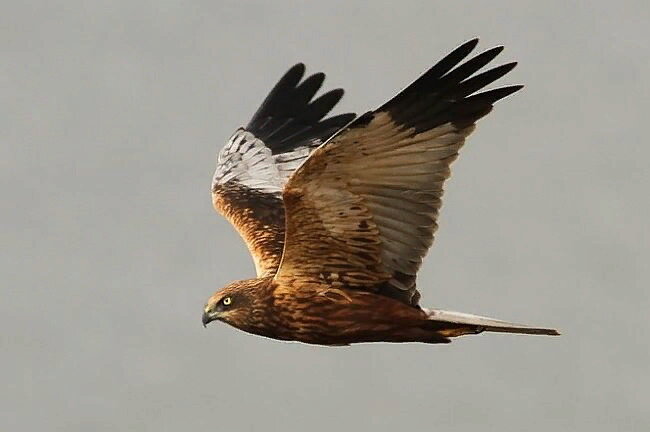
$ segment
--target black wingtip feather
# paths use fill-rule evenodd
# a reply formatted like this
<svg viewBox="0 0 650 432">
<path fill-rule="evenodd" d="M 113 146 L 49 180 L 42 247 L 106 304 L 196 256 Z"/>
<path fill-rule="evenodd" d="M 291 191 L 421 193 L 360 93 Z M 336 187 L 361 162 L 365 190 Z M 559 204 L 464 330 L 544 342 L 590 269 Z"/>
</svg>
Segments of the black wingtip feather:
<svg viewBox="0 0 650 432">
<path fill-rule="evenodd" d="M 317 121 L 323 118 L 327 113 L 331 111 L 336 104 L 341 100 L 344 94 L 344 89 L 338 88 L 327 92 L 315 99 L 308 105 L 305 117 L 312 121 Z"/>
<path fill-rule="evenodd" d="M 454 83 L 459 82 L 469 77 L 493 60 L 497 55 L 503 51 L 503 47 L 496 47 L 485 51 L 477 55 L 456 68 L 443 77 L 445 81 Z"/>
<path fill-rule="evenodd" d="M 456 66 L 472 52 L 477 45 L 479 40 L 477 37 L 464 43 L 455 49 L 439 61 L 415 81 L 400 92 L 391 100 L 379 108 L 380 111 L 387 108 L 391 105 L 396 105 L 408 98 L 410 94 L 425 91 L 431 84 L 436 82 L 443 76 Z"/>
<path fill-rule="evenodd" d="M 248 124 L 246 129 L 265 142 L 274 154 L 290 150 L 303 145 L 312 145 L 316 142 L 326 140 L 330 135 L 349 122 L 348 118 L 355 114 L 347 114 L 343 117 L 338 116 L 321 121 L 334 107 L 340 100 L 345 92 L 341 89 L 336 89 L 325 93 L 314 100 L 314 96 L 321 88 L 326 75 L 320 71 L 302 80 L 306 70 L 304 63 L 297 63 L 288 70 L 271 90 Z"/>
<path fill-rule="evenodd" d="M 459 63 L 471 53 L 476 47 L 479 41 L 478 37 L 468 41 L 458 47 L 435 64 L 428 72 L 433 76 L 439 77 L 445 74 Z"/>
<path fill-rule="evenodd" d="M 499 100 L 504 98 L 520 90 L 525 86 L 521 85 L 513 85 L 511 86 L 507 86 L 486 91 L 469 97 L 465 99 L 465 103 L 473 103 L 478 101 L 486 103 L 493 104 Z"/>
<path fill-rule="evenodd" d="M 314 137 L 322 142 L 324 142 L 338 131 L 347 125 L 356 118 L 356 114 L 351 113 L 347 113 L 330 117 L 320 122 L 316 126 L 301 129 L 296 131 L 293 135 L 289 136 L 282 141 L 277 142 L 273 150 L 274 154 L 278 153 L 282 153 L 296 147 L 296 143 L 308 144 L 312 145 Z"/>
<path fill-rule="evenodd" d="M 321 87 L 323 83 L 325 78 L 325 74 L 321 72 L 312 75 L 308 77 L 301 83 L 300 83 L 296 89 L 297 95 L 296 94 L 297 104 L 302 105 L 310 101 Z M 298 95 L 300 97 L 298 100 Z"/>
<path fill-rule="evenodd" d="M 280 81 L 285 78 L 284 77 L 297 75 L 298 77 L 298 81 L 301 79 L 304 74 L 306 70 L 306 67 L 304 63 L 300 62 L 299 62 L 295 64 L 285 73 L 285 74 L 283 78 L 282 77 Z"/>
<path fill-rule="evenodd" d="M 513 62 L 504 64 L 469 78 L 460 83 L 456 88 L 455 95 L 457 96 L 467 96 L 481 89 L 502 77 L 516 67 L 517 62 Z"/>
<path fill-rule="evenodd" d="M 340 114 L 329 118 L 320 123 L 324 125 L 329 125 L 329 127 L 334 127 L 338 125 L 344 126 L 349 123 L 356 118 L 356 114 L 352 113 L 347 113 L 343 114 Z"/>
<path fill-rule="evenodd" d="M 476 46 L 479 38 L 475 38 L 456 48 L 395 97 L 380 107 L 377 111 L 387 111 L 395 122 L 409 128 L 415 128 L 416 132 L 428 130 L 448 122 L 456 124 L 469 125 L 488 113 L 495 102 L 519 90 L 522 86 L 509 86 L 474 94 L 505 75 L 515 67 L 517 63 L 513 62 L 498 66 L 481 73 L 476 74 L 504 50 L 503 46 L 493 47 L 463 62 Z"/>
</svg>

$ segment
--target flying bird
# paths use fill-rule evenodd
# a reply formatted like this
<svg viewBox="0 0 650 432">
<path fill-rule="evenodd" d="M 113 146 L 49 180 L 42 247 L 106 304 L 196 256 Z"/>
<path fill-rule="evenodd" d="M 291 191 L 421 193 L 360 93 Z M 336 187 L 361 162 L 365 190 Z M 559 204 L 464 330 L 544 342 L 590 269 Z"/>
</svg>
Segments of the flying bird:
<svg viewBox="0 0 650 432">
<path fill-rule="evenodd" d="M 216 319 L 249 333 L 276 339 L 323 345 L 345 345 L 361 342 L 402 342 L 447 343 L 454 337 L 486 331 L 527 334 L 558 335 L 555 329 L 527 326 L 475 315 L 421 307 L 415 276 L 434 238 L 445 180 L 450 176 L 450 166 L 478 120 L 488 114 L 496 102 L 523 88 L 519 85 L 482 90 L 512 70 L 517 63 L 509 63 L 478 73 L 502 51 L 503 47 L 492 48 L 464 61 L 478 44 L 478 38 L 462 44 L 380 108 L 359 116 L 349 113 L 325 118 L 343 95 L 343 89 L 334 89 L 314 99 L 326 76 L 319 72 L 304 79 L 305 65 L 295 64 L 276 84 L 245 128 L 238 128 L 218 155 L 212 186 L 213 207 L 232 223 L 247 245 L 255 264 L 257 278 L 234 281 L 210 297 L 201 316 L 204 326 Z"/>
</svg>

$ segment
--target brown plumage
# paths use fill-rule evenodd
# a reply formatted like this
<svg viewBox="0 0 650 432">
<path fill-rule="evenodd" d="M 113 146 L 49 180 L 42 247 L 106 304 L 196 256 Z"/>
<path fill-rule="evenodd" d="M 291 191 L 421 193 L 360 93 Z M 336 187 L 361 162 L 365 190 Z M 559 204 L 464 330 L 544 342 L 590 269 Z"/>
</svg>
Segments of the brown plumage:
<svg viewBox="0 0 650 432">
<path fill-rule="evenodd" d="M 514 62 L 474 75 L 503 49 L 496 47 L 461 63 L 478 44 L 475 39 L 460 46 L 383 106 L 350 122 L 353 116 L 346 114 L 321 120 L 341 98 L 343 90 L 334 90 L 312 101 L 325 76 L 317 73 L 300 83 L 305 68 L 299 64 L 290 69 L 271 92 L 245 130 L 239 129 L 220 153 L 212 188 L 214 206 L 235 226 L 247 244 L 256 264 L 258 278 L 233 282 L 213 295 L 204 308 L 203 323 L 220 320 L 250 333 L 278 339 L 326 345 L 345 345 L 358 342 L 407 342 L 446 343 L 453 337 L 485 331 L 556 335 L 557 330 L 525 326 L 479 316 L 420 307 L 415 275 L 434 239 L 444 182 L 450 175 L 449 166 L 475 126 L 476 121 L 490 112 L 495 102 L 519 90 L 522 86 L 511 86 L 475 93 L 512 70 Z"/>
</svg>

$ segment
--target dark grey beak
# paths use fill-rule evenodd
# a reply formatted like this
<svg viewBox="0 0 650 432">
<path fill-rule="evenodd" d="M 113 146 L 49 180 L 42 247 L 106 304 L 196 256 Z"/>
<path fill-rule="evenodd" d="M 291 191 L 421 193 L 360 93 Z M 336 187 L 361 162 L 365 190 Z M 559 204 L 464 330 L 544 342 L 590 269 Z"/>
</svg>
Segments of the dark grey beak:
<svg viewBox="0 0 650 432">
<path fill-rule="evenodd" d="M 202 316 L 202 323 L 205 329 L 208 323 L 215 320 L 215 317 L 208 313 L 209 312 L 204 312 Z"/>
</svg>

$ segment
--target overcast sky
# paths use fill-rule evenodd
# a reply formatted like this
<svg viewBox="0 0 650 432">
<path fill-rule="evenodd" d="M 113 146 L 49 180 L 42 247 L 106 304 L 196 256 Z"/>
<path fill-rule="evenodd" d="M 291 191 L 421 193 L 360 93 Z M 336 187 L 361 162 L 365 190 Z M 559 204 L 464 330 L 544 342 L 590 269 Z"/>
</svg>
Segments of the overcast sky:
<svg viewBox="0 0 650 432">
<path fill-rule="evenodd" d="M 0 11 L 0 192 L 2 198 L 0 336 L 0 429 L 4 431 L 368 431 L 642 431 L 650 426 L 650 320 L 649 149 L 646 133 L 650 119 L 648 2 L 562 1 L 440 2 L 128 1 L 5 2 Z M 453 167 L 435 245 L 426 259 L 418 281 L 424 304 L 561 329 L 561 338 L 485 334 L 460 339 L 447 346 L 367 344 L 344 348 L 324 348 L 262 339 L 216 323 L 203 330 L 200 313 L 207 296 L 231 280 L 254 276 L 254 268 L 243 243 L 227 222 L 212 211 L 209 190 L 216 152 L 236 127 L 246 123 L 275 81 L 295 62 L 305 61 L 309 72 L 326 71 L 328 88 L 342 86 L 348 91 L 337 112 L 368 110 L 384 102 L 458 44 L 480 35 L 480 49 L 506 45 L 497 62 L 521 62 L 501 83 L 527 85 L 524 90 L 502 102 L 479 126 Z"/>
</svg>

